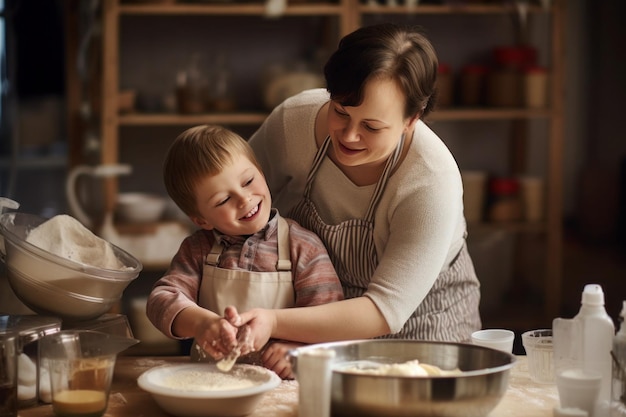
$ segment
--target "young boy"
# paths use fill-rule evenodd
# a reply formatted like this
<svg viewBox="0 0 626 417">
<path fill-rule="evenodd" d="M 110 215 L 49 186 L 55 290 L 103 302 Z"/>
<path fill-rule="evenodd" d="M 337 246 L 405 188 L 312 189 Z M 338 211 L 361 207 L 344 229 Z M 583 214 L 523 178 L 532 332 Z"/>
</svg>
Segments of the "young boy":
<svg viewBox="0 0 626 417">
<path fill-rule="evenodd" d="M 327 252 L 318 236 L 298 225 L 295 221 L 282 218 L 276 209 L 271 208 L 272 200 L 265 178 L 248 143 L 235 133 L 219 126 L 197 126 L 182 133 L 169 148 L 164 165 L 164 180 L 168 194 L 199 229 L 183 241 L 167 272 L 154 286 L 148 299 L 147 314 L 153 324 L 167 336 L 180 339 L 194 337 L 196 345 L 217 359 L 230 352 L 234 346 L 225 346 L 221 341 L 222 332 L 236 332 L 222 316 L 226 307 L 233 304 L 240 312 L 256 307 L 269 308 L 284 308 L 316 305 L 343 299 L 342 288 Z M 283 378 L 294 378 L 285 356 L 286 350 L 299 346 L 295 343 L 270 341 L 261 352 L 261 363 Z M 191 352 L 192 360 L 198 353 L 195 345 Z"/>
</svg>

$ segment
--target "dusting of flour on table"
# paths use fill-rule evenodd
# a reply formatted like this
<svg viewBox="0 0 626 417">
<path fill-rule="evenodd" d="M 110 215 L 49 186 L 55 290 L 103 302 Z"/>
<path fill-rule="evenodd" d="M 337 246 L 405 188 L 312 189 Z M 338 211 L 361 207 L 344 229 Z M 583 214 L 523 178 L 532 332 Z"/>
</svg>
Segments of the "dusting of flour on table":
<svg viewBox="0 0 626 417">
<path fill-rule="evenodd" d="M 87 265 L 105 269 L 120 270 L 126 268 L 114 254 L 111 244 L 92 233 L 77 220 L 69 215 L 57 215 L 46 221 L 30 231 L 26 239 L 27 242 L 57 256 Z"/>
</svg>

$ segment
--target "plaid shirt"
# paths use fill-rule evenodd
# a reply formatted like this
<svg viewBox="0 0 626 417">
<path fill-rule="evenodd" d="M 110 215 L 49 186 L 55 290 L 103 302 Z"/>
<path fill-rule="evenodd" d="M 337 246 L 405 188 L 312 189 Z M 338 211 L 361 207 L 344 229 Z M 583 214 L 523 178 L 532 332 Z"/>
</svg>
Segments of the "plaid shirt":
<svg viewBox="0 0 626 417">
<path fill-rule="evenodd" d="M 279 213 L 274 210 L 275 214 L 264 229 L 251 236 L 231 236 L 204 230 L 198 230 L 183 241 L 168 270 L 163 277 L 156 282 L 148 299 L 147 314 L 154 325 L 165 334 L 175 338 L 171 331 L 172 322 L 178 313 L 188 306 L 197 304 L 205 258 L 210 251 L 216 235 L 225 246 L 218 266 L 222 268 L 264 272 L 276 271 L 278 256 L 278 239 L 277 226 Z M 286 219 L 289 225 L 290 254 L 291 258 L 296 307 L 319 305 L 343 299 L 342 287 L 323 243 L 314 233 L 302 227 L 292 220 Z"/>
</svg>

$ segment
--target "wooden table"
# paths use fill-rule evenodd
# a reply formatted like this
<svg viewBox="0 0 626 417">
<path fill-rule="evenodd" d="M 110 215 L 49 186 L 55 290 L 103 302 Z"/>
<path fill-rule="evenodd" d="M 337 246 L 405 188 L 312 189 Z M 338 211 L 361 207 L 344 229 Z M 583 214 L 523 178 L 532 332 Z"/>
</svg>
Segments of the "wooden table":
<svg viewBox="0 0 626 417">
<path fill-rule="evenodd" d="M 105 417 L 170 417 L 161 410 L 148 393 L 138 387 L 136 381 L 139 375 L 152 367 L 172 363 L 185 363 L 189 361 L 189 357 L 146 357 L 120 356 L 117 361 L 108 407 Z M 529 379 L 526 356 L 519 356 L 517 361 L 510 374 L 509 388 L 499 404 L 488 417 L 552 417 L 554 408 L 558 403 L 558 395 L 555 384 L 536 384 Z M 281 385 L 264 396 L 258 408 L 251 416 L 256 417 L 298 417 L 298 385 L 296 381 L 283 381 Z M 18 417 L 54 417 L 51 405 L 43 405 L 36 407 L 20 410 Z"/>
</svg>

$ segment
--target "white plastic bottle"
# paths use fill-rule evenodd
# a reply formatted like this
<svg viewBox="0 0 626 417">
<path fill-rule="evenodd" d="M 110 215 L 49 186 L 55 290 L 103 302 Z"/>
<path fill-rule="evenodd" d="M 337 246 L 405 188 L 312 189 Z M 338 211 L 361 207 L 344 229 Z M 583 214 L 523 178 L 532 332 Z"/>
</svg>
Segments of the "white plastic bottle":
<svg viewBox="0 0 626 417">
<path fill-rule="evenodd" d="M 621 324 L 619 330 L 613 339 L 612 351 L 614 356 L 613 361 L 612 393 L 611 416 L 616 417 L 626 416 L 626 375 L 623 370 L 626 369 L 626 326 L 625 322 L 626 316 L 626 301 L 623 301 L 623 306 L 620 315 Z"/>
<path fill-rule="evenodd" d="M 615 327 L 612 320 L 605 310 L 603 290 L 599 284 L 587 284 L 584 288 L 582 295 L 581 307 L 579 312 L 573 319 L 580 322 L 582 331 L 582 357 L 583 369 L 602 373 L 602 380 L 598 402 L 594 417 L 603 417 L 608 416 L 611 397 L 612 365 L 611 351 L 615 334 Z"/>
</svg>

